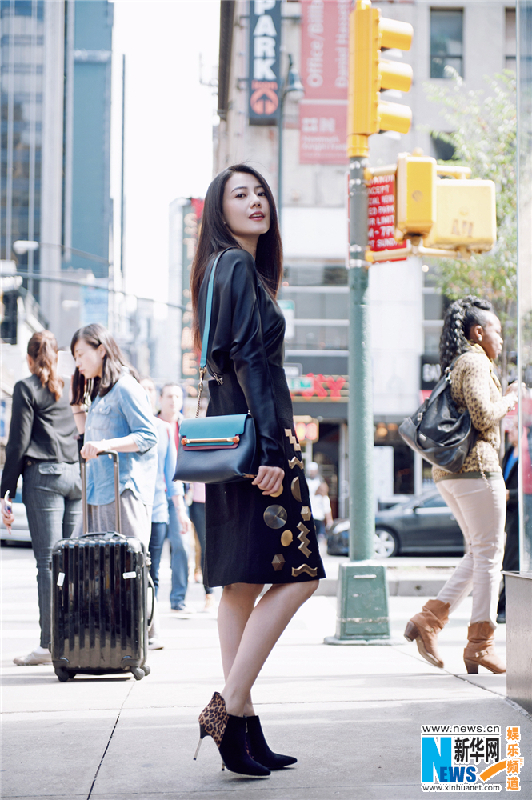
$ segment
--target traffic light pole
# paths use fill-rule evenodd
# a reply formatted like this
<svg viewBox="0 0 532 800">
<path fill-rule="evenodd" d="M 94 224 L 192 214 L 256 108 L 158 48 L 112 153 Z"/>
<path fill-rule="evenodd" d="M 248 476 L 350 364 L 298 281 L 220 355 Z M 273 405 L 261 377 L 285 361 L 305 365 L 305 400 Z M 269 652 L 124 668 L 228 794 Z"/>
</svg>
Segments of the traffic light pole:
<svg viewBox="0 0 532 800">
<path fill-rule="evenodd" d="M 349 427 L 349 455 L 350 517 L 350 561 L 371 560 L 373 553 L 374 521 L 373 495 L 373 422 L 369 303 L 369 274 L 366 263 L 368 195 L 364 175 L 367 159 L 351 157 L 349 177 L 350 238 L 348 275 L 350 300 L 349 393 L 348 423 Z"/>
<path fill-rule="evenodd" d="M 369 275 L 366 257 L 368 230 L 368 192 L 365 173 L 366 158 L 361 156 L 350 157 L 349 188 L 350 242 L 348 266 L 350 309 L 349 380 L 349 408 L 348 417 L 350 512 L 350 563 L 341 565 L 339 569 L 337 622 L 335 636 L 325 638 L 325 643 L 335 645 L 383 645 L 391 644 L 388 608 L 388 595 L 385 567 L 371 561 L 374 551 L 373 450 L 374 437 L 373 419 L 369 299 Z"/>
</svg>

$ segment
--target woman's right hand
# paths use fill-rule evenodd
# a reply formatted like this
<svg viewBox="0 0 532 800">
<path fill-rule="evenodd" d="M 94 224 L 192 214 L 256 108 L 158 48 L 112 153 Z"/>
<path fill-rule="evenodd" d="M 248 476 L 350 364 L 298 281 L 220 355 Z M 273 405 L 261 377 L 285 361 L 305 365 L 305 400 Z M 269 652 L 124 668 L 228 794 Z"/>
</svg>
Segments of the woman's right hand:
<svg viewBox="0 0 532 800">
<path fill-rule="evenodd" d="M 11 508 L 11 503 L 8 504 L 5 498 L 1 498 L 1 508 L 2 520 L 6 528 L 10 529 L 14 522 L 15 518 Z"/>
<path fill-rule="evenodd" d="M 286 472 L 279 467 L 260 466 L 257 475 L 251 485 L 258 486 L 264 495 L 270 495 L 275 494 L 282 489 L 282 482 Z"/>
</svg>

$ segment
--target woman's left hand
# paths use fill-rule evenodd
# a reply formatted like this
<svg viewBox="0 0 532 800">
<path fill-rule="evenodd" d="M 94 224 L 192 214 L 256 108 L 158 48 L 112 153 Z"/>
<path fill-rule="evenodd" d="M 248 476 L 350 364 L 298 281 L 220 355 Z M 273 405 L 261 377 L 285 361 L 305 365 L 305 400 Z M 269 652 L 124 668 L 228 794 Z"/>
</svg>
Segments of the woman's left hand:
<svg viewBox="0 0 532 800">
<path fill-rule="evenodd" d="M 107 449 L 105 440 L 98 442 L 85 442 L 81 450 L 81 456 L 87 460 L 97 457 L 100 453 L 105 451 Z"/>
<path fill-rule="evenodd" d="M 275 494 L 280 491 L 282 487 L 282 482 L 286 472 L 279 467 L 259 466 L 258 473 L 252 484 L 260 489 L 264 495 L 270 495 Z"/>
</svg>

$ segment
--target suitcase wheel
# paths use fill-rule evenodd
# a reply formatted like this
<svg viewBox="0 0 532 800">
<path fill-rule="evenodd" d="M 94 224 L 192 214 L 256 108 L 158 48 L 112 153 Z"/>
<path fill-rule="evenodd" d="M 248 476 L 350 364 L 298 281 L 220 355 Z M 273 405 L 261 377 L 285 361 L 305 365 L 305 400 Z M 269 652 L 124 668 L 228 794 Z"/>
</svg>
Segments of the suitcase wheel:
<svg viewBox="0 0 532 800">
<path fill-rule="evenodd" d="M 64 667 L 54 667 L 55 674 L 56 674 L 60 682 L 65 682 L 74 677 L 76 673 L 72 670 L 69 670 Z"/>
<path fill-rule="evenodd" d="M 151 670 L 150 666 L 146 665 L 144 665 L 143 669 L 146 676 L 150 674 Z"/>
<path fill-rule="evenodd" d="M 140 680 L 146 675 L 144 674 L 148 674 L 143 668 L 139 667 L 132 667 L 131 671 L 133 675 L 136 680 Z"/>
</svg>

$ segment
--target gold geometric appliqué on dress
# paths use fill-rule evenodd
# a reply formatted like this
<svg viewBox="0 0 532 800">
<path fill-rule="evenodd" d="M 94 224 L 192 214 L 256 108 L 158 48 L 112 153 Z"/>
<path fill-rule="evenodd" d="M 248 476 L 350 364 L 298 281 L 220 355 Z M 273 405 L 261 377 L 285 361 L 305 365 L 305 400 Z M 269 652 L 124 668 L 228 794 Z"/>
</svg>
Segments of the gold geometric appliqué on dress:
<svg viewBox="0 0 532 800">
<path fill-rule="evenodd" d="M 304 564 L 297 568 L 292 568 L 292 577 L 299 577 L 303 573 L 307 573 L 311 577 L 316 577 L 318 569 L 317 567 L 312 568 L 307 565 L 308 564 Z"/>
<path fill-rule="evenodd" d="M 276 492 L 271 494 L 270 497 L 275 498 L 279 497 L 282 494 L 283 490 L 283 486 L 281 485 L 280 489 Z"/>
<path fill-rule="evenodd" d="M 295 478 L 294 478 L 291 484 L 291 490 L 294 497 L 298 502 L 302 502 L 300 487 L 299 482 L 299 478 L 297 477 Z"/>
<path fill-rule="evenodd" d="M 289 465 L 291 469 L 293 469 L 297 466 L 303 469 L 303 463 L 296 457 L 294 457 L 288 461 Z"/>
<path fill-rule="evenodd" d="M 287 529 L 287 530 L 283 531 L 282 535 L 281 536 L 281 543 L 284 547 L 288 546 L 292 543 L 293 539 L 293 535 L 291 531 Z"/>
<path fill-rule="evenodd" d="M 279 529 L 285 525 L 287 520 L 287 512 L 281 505 L 269 505 L 266 509 L 263 515 L 263 518 L 267 526 L 274 529 Z"/>
<path fill-rule="evenodd" d="M 293 446 L 295 451 L 301 452 L 301 447 L 297 440 L 292 433 L 293 432 L 289 429 L 285 429 L 285 433 L 290 442 Z"/>
<path fill-rule="evenodd" d="M 285 560 L 282 554 L 276 554 L 271 562 L 273 567 L 275 571 L 278 571 L 282 569 L 284 565 L 285 561 Z"/>
<path fill-rule="evenodd" d="M 307 557 L 312 553 L 308 547 L 310 541 L 307 536 L 310 531 L 301 521 L 297 527 L 301 531 L 297 538 L 302 542 L 297 548 Z"/>
<path fill-rule="evenodd" d="M 303 506 L 301 510 L 301 515 L 304 521 L 310 521 L 311 517 L 311 511 L 309 506 Z"/>
</svg>

